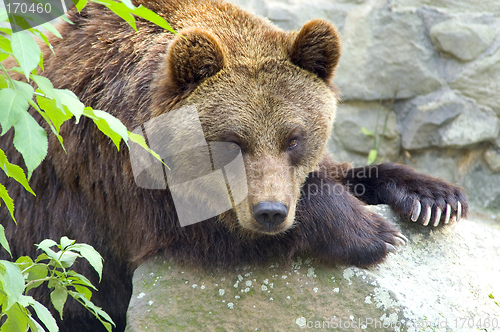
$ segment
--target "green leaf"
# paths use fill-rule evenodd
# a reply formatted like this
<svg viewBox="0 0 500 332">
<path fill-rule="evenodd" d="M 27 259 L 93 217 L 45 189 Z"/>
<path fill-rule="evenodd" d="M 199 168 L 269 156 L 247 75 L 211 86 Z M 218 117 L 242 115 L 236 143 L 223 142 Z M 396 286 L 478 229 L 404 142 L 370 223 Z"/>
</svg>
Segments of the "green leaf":
<svg viewBox="0 0 500 332">
<path fill-rule="evenodd" d="M 32 263 L 35 264 L 25 271 L 25 273 L 29 273 L 26 279 L 28 281 L 36 280 L 46 278 L 48 274 L 48 268 L 46 264 L 38 264 Z"/>
<path fill-rule="evenodd" d="M 69 251 L 63 252 L 61 256 L 61 252 L 60 251 L 56 253 L 61 257 L 57 259 L 60 263 L 65 269 L 71 267 L 75 261 L 79 256 L 79 255 L 73 252 Z"/>
<path fill-rule="evenodd" d="M 0 243 L 3 248 L 8 252 L 11 257 L 12 257 L 11 251 L 7 240 L 5 236 L 5 230 L 3 226 L 3 225 L 0 224 Z"/>
<path fill-rule="evenodd" d="M 82 285 L 93 289 L 97 291 L 97 288 L 84 276 L 75 272 L 75 271 L 70 270 L 66 272 L 69 275 L 68 280 L 70 280 L 72 284 L 76 287 L 75 284 Z"/>
<path fill-rule="evenodd" d="M 24 82 L 14 80 L 14 88 L 20 93 L 28 100 L 31 100 L 33 96 L 34 92 L 34 91 L 33 87 L 29 84 Z"/>
<path fill-rule="evenodd" d="M 114 142 L 118 150 L 122 137 L 128 146 L 128 133 L 127 128 L 123 125 L 121 121 L 110 114 L 103 111 L 97 110 L 93 110 L 87 106 L 84 111 L 84 115 L 92 119 L 99 129 Z"/>
<path fill-rule="evenodd" d="M 2 306 L 2 310 L 7 310 L 12 307 L 15 303 L 19 301 L 22 294 L 24 290 L 24 278 L 18 266 L 13 263 L 4 260 L 0 260 L 0 265 L 5 269 L 0 277 L 0 281 L 3 286 L 3 290 L 7 296 L 7 302 L 3 308 Z"/>
<path fill-rule="evenodd" d="M 10 40 L 5 37 L 0 35 L 0 49 L 8 53 L 12 54 L 13 52 L 11 47 L 11 43 Z"/>
<path fill-rule="evenodd" d="M 52 251 L 50 248 L 54 246 L 57 246 L 57 243 L 54 241 L 50 239 L 44 239 L 43 241 L 36 245 L 38 249 L 40 249 L 44 251 L 45 252 L 47 252 L 47 250 L 51 250 Z"/>
<path fill-rule="evenodd" d="M 25 272 L 24 270 L 28 268 L 34 264 L 31 258 L 27 256 L 22 256 L 18 258 L 15 263 L 24 274 Z"/>
<path fill-rule="evenodd" d="M 166 165 L 165 164 L 159 155 L 148 147 L 146 142 L 144 138 L 140 135 L 130 132 L 128 132 L 128 136 L 129 140 L 139 145 L 147 151 L 163 164 L 170 170 L 170 168 Z"/>
<path fill-rule="evenodd" d="M 30 315 L 28 323 L 31 330 L 31 332 L 45 332 L 45 329 L 34 319 Z"/>
<path fill-rule="evenodd" d="M 139 6 L 139 7 L 132 11 L 132 13 L 136 15 L 154 23 L 163 28 L 176 34 L 178 34 L 168 23 L 166 20 L 154 12 L 147 8 L 142 6 Z"/>
<path fill-rule="evenodd" d="M 9 87 L 7 79 L 1 74 L 0 75 L 0 89 L 4 89 Z M 1 55 L 0 58 L 1 60 Z"/>
<path fill-rule="evenodd" d="M 114 2 L 113 4 L 109 5 L 106 6 L 111 10 L 117 15 L 123 19 L 135 30 L 137 30 L 135 19 L 131 14 L 131 10 L 124 4 L 122 3 L 118 3 Z"/>
<path fill-rule="evenodd" d="M 111 323 L 114 327 L 115 325 L 110 316 L 104 311 L 99 307 L 96 306 L 96 305 L 86 298 L 82 296 L 76 297 L 80 299 L 84 302 L 85 307 L 97 315 L 99 320 L 103 323 L 104 326 L 111 332 L 111 326 L 109 326 L 109 330 L 106 324 L 101 320 L 103 319 L 107 322 Z M 72 295 L 75 297 L 73 293 Z"/>
<path fill-rule="evenodd" d="M 49 125 L 52 132 L 58 139 L 64 151 L 66 152 L 66 151 L 63 144 L 63 139 L 61 135 L 59 135 L 59 127 L 57 130 L 53 122 L 46 112 L 42 111 L 39 107 L 37 103 L 32 100 L 29 100 L 29 104 L 38 112 Z M 51 101 L 53 100 L 51 99 L 47 99 Z M 55 106 L 55 101 L 54 104 Z M 60 111 L 63 112 L 65 111 Z"/>
<path fill-rule="evenodd" d="M 10 56 L 7 54 L 5 54 L 0 51 L 0 62 L 1 62 L 7 59 Z M 2 76 L 0 73 L 0 77 Z M 0 88 L 2 88 L 1 86 Z"/>
<path fill-rule="evenodd" d="M 41 69 L 42 71 L 46 71 L 44 70 L 43 59 L 43 53 L 44 52 L 40 53 L 40 57 L 38 65 Z M 33 75 L 37 73 L 37 69 L 35 68 L 32 72 Z"/>
<path fill-rule="evenodd" d="M 36 98 L 39 106 L 45 111 L 45 113 L 48 117 L 49 122 L 53 124 L 56 134 L 58 134 L 60 130 L 61 125 L 66 121 L 72 117 L 72 113 L 64 111 L 64 109 L 61 105 L 61 108 L 57 107 L 56 100 L 38 96 Z"/>
<path fill-rule="evenodd" d="M 67 248 L 69 246 L 73 245 L 76 241 L 77 240 L 72 240 L 70 239 L 65 236 L 63 236 L 60 241 L 60 249 L 63 250 Z"/>
<path fill-rule="evenodd" d="M 371 165 L 372 164 L 376 161 L 378 153 L 379 152 L 375 149 L 371 149 L 369 152 L 367 159 L 367 165 Z"/>
<path fill-rule="evenodd" d="M 36 196 L 36 195 L 32 189 L 29 185 L 28 181 L 22 168 L 16 165 L 9 162 L 3 150 L 0 149 L 0 166 L 8 177 L 11 177 L 21 184 L 25 189 L 31 193 Z"/>
<path fill-rule="evenodd" d="M 28 275 L 26 279 L 27 283 L 28 282 L 35 280 L 43 279 L 47 277 L 48 273 L 48 268 L 46 264 L 35 264 L 26 271 L 24 272 L 29 274 Z M 44 281 L 33 282 L 30 286 L 26 286 L 25 293 L 29 291 L 30 289 L 39 287 Z"/>
<path fill-rule="evenodd" d="M 84 104 L 80 102 L 79 98 L 71 91 L 66 89 L 63 90 L 59 89 L 55 89 L 58 98 L 64 106 L 64 110 L 74 115 L 78 124 L 78 122 L 80 117 L 83 113 L 85 108 Z"/>
<path fill-rule="evenodd" d="M 40 254 L 35 260 L 35 263 L 37 263 L 43 260 L 50 260 L 50 258 L 47 254 L 43 253 L 44 254 Z"/>
<path fill-rule="evenodd" d="M 72 246 L 71 250 L 77 251 L 78 252 L 88 261 L 98 274 L 99 276 L 99 280 L 101 280 L 102 275 L 103 259 L 99 253 L 91 246 L 87 244 L 83 244 L 79 243 Z"/>
<path fill-rule="evenodd" d="M 80 293 L 83 296 L 89 300 L 91 300 L 92 294 L 91 290 L 90 289 L 86 287 L 81 285 L 73 284 L 72 286 L 75 288 L 76 292 Z"/>
<path fill-rule="evenodd" d="M 23 93 L 13 89 L 9 88 L 0 90 L 0 105 L 2 105 L 2 110 L 0 113 L 0 124 L 2 127 L 2 131 L 1 135 L 4 135 L 18 120 L 20 116 L 24 113 L 26 113 L 29 105 L 25 98 Z"/>
<path fill-rule="evenodd" d="M 121 0 L 121 2 L 125 4 L 128 8 L 132 10 L 138 7 L 134 6 L 131 0 Z"/>
<path fill-rule="evenodd" d="M 47 133 L 36 121 L 29 113 L 25 112 L 18 118 L 18 121 L 14 124 L 15 132 L 13 143 L 15 147 L 22 155 L 28 171 L 28 178 L 30 178 L 32 173 L 39 165 L 47 155 L 48 145 Z"/>
<path fill-rule="evenodd" d="M 63 310 L 68 294 L 67 289 L 61 286 L 56 286 L 50 295 L 51 301 L 55 309 L 59 312 L 60 318 L 62 321 L 63 317 Z"/>
<path fill-rule="evenodd" d="M 13 34 L 11 38 L 11 45 L 13 53 L 19 65 L 22 69 L 27 79 L 29 80 L 29 76 L 31 71 L 37 67 L 40 59 L 40 55 L 41 51 L 37 43 L 25 31 L 21 31 Z"/>
<path fill-rule="evenodd" d="M 365 127 L 361 127 L 361 130 L 364 135 L 368 136 L 373 137 L 375 136 L 373 132 L 369 130 Z"/>
<path fill-rule="evenodd" d="M 59 32 L 56 27 L 49 22 L 47 22 L 41 25 L 41 26 L 51 33 L 57 37 L 62 39 L 63 38 Z M 77 5 L 78 7 L 78 4 Z"/>
<path fill-rule="evenodd" d="M 30 304 L 34 310 L 37 316 L 41 321 L 47 328 L 49 332 L 58 332 L 59 330 L 56 322 L 54 318 L 48 309 L 37 301 L 33 299 L 31 299 Z"/>
<path fill-rule="evenodd" d="M 53 46 L 52 48 L 52 46 L 45 34 L 40 31 L 39 30 L 34 28 L 31 28 L 27 30 L 30 31 L 32 33 L 45 43 L 50 49 L 54 54 Z M 39 65 L 42 69 L 43 72 L 43 52 L 41 52 L 40 55 L 40 60 Z"/>
<path fill-rule="evenodd" d="M 3 27 L 0 27 L 0 32 L 2 32 L 8 35 L 12 35 L 12 29 Z M 2 21 L 1 18 L 0 21 Z"/>
<path fill-rule="evenodd" d="M 0 329 L 0 332 L 23 332 L 27 330 L 29 317 L 28 316 L 25 309 L 17 303 L 8 309 L 2 307 L 2 313 L 7 314 L 7 319 Z"/>
<path fill-rule="evenodd" d="M 0 22 L 3 21 L 9 20 L 8 19 L 8 14 L 5 8 L 0 8 Z"/>
<path fill-rule="evenodd" d="M 78 11 L 78 12 L 82 12 L 81 11 L 87 4 L 87 0 L 80 0 L 76 5 L 76 7 Z"/>
<path fill-rule="evenodd" d="M 41 91 L 40 92 L 52 98 L 57 98 L 58 96 L 50 80 L 45 77 L 37 75 L 31 75 L 31 77 L 37 85 L 38 87 Z M 62 105 L 60 101 L 59 102 L 56 107 L 62 108 Z"/>
<path fill-rule="evenodd" d="M 7 189 L 1 183 L 0 185 L 0 197 L 4 202 L 10 213 L 13 220 L 17 223 L 14 216 L 14 204 L 12 199 L 8 193 Z"/>
</svg>

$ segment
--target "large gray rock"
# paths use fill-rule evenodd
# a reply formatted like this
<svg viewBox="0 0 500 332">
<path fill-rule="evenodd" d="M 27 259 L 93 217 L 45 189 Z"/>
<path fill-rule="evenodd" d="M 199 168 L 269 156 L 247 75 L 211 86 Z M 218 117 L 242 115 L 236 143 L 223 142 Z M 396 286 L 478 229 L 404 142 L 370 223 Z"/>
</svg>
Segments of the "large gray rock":
<svg viewBox="0 0 500 332">
<path fill-rule="evenodd" d="M 500 173 L 500 150 L 496 147 L 490 147 L 484 152 L 483 156 L 489 167 L 492 171 L 496 173 Z"/>
<path fill-rule="evenodd" d="M 292 2 L 276 1 L 269 1 L 268 6 L 268 12 L 267 16 L 276 24 L 284 29 L 291 30 L 298 29 L 309 20 L 315 18 L 322 18 L 328 20 L 336 25 L 339 30 L 343 29 L 345 19 L 350 8 L 350 5 L 340 3 L 336 1 L 322 0 L 317 1 L 296 1 Z"/>
<path fill-rule="evenodd" d="M 450 54 L 461 60 L 469 61 L 474 59 L 485 51 L 491 44 L 498 30 L 494 26 L 490 26 L 483 24 L 464 23 L 457 20 L 447 20 L 432 27 L 430 34 L 431 38 L 438 49 L 442 51 Z"/>
<path fill-rule="evenodd" d="M 498 136 L 500 128 L 500 122 L 495 113 L 487 108 L 478 106 L 472 99 L 466 98 L 456 91 L 445 89 L 424 96 L 420 96 L 398 106 L 400 132 L 402 133 L 402 146 L 406 149 L 417 149 L 431 147 L 464 147 L 484 141 L 493 140 Z"/>
<path fill-rule="evenodd" d="M 348 100 L 358 99 L 367 100 L 391 99 L 397 90 L 397 98 L 409 98 L 430 93 L 441 88 L 445 81 L 438 75 L 437 62 L 433 59 L 435 52 L 430 41 L 426 36 L 425 28 L 421 18 L 414 11 L 392 12 L 388 6 L 377 3 L 367 2 L 366 4 L 350 11 L 347 16 L 342 36 L 343 54 L 340 61 L 335 80 L 340 89 L 343 99 Z"/>
<path fill-rule="evenodd" d="M 349 102 L 339 105 L 334 126 L 335 130 L 335 134 L 344 149 L 362 154 L 367 155 L 374 146 L 374 137 L 363 133 L 362 128 L 370 131 L 378 136 L 378 144 L 380 144 L 379 155 L 388 159 L 393 159 L 397 157 L 401 144 L 401 136 L 396 128 L 397 126 L 396 114 L 376 102 Z"/>
<path fill-rule="evenodd" d="M 479 208 L 496 213 L 500 213 L 500 173 L 492 173 L 496 169 L 491 170 L 491 166 L 483 162 L 479 156 L 478 160 L 473 164 L 464 180 L 463 186 L 466 188 L 469 193 L 469 200 L 473 206 Z M 492 164 L 493 168 L 496 164 Z"/>
<path fill-rule="evenodd" d="M 494 259 L 500 255 L 499 226 L 464 220 L 450 227 L 432 229 L 410 223 L 397 223 L 410 242 L 396 254 L 391 254 L 385 263 L 369 270 L 346 267 L 327 267 L 312 260 L 297 257 L 290 267 L 276 262 L 264 267 L 238 267 L 231 271 L 206 272 L 155 258 L 140 266 L 134 274 L 134 289 L 128 313 L 128 331 L 288 331 L 309 327 L 327 330 L 335 328 L 341 331 L 478 331 L 482 329 L 468 327 L 469 320 L 481 324 L 500 322 L 498 302 L 500 297 L 500 260 Z M 382 214 L 394 223 L 397 219 L 386 206 L 378 206 L 370 208 Z"/>
<path fill-rule="evenodd" d="M 479 1 L 457 0 L 393 0 L 392 5 L 395 10 L 427 6 L 432 7 L 451 14 L 476 13 L 496 13 L 500 12 L 500 2 L 496 1 Z"/>
<path fill-rule="evenodd" d="M 451 87 L 460 91 L 465 95 L 476 100 L 479 104 L 488 106 L 491 108 L 500 116 L 500 98 L 498 98 L 500 87 L 500 47 L 498 47 L 496 51 L 491 55 L 486 56 L 476 61 L 465 67 L 458 77 L 454 81 L 450 83 Z"/>
</svg>

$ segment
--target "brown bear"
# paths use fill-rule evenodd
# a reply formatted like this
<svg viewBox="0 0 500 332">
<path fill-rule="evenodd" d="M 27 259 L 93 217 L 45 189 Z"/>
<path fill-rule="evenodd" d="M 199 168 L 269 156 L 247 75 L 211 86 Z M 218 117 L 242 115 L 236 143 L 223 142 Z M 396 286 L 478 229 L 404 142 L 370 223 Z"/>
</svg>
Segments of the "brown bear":
<svg viewBox="0 0 500 332">
<path fill-rule="evenodd" d="M 367 267 L 381 262 L 405 238 L 379 215 L 366 211 L 364 204 L 389 204 L 400 216 L 425 224 L 443 224 L 467 214 L 467 201 L 461 188 L 435 178 L 417 173 L 409 167 L 393 164 L 356 168 L 344 163 L 335 163 L 325 148 L 334 120 L 338 93 L 331 81 L 340 56 L 340 41 L 335 27 L 323 20 L 308 21 L 299 32 L 285 32 L 264 20 L 222 0 L 136 0 L 135 5 L 144 5 L 165 18 L 183 36 L 177 36 L 147 21 L 137 19 L 138 32 L 103 6 L 90 3 L 80 14 L 73 10 L 68 16 L 74 24 L 63 23 L 59 26 L 63 39 L 51 39 L 55 55 L 44 47 L 45 75 L 59 88 L 71 89 L 86 105 L 114 114 L 132 131 L 159 117 L 182 107 L 195 106 L 206 143 L 226 142 L 228 147 L 241 154 L 246 174 L 247 194 L 242 201 L 231 200 L 232 208 L 204 221 L 181 228 L 171 190 L 143 188 L 137 184 L 128 149 L 122 144 L 120 151 L 86 118 L 77 125 L 65 124 L 61 130 L 67 153 L 60 146 L 56 137 L 50 135 L 48 155 L 29 181 L 37 197 L 1 176 L 15 202 L 18 225 L 14 225 L 4 208 L 0 212 L 14 256 L 35 255 L 35 244 L 46 238 L 58 239 L 63 236 L 93 245 L 105 258 L 103 278 L 92 300 L 110 314 L 116 324 L 116 331 L 124 330 L 126 312 L 132 289 L 132 273 L 140 262 L 154 254 L 161 253 L 177 261 L 211 268 L 263 262 L 272 258 L 289 260 L 297 253 L 305 253 L 328 262 Z M 101 324 L 79 306 L 68 301 L 63 321 L 59 322 L 62 331 L 103 331 Z M 1 137 L 1 148 L 9 151 L 10 161 L 23 163 L 11 146 L 13 132 Z M 97 277 L 85 263 L 77 267 L 97 285 Z M 35 295 L 47 304 L 49 293 L 45 291 Z M 197 195 L 196 190 L 185 190 L 184 196 Z"/>
</svg>

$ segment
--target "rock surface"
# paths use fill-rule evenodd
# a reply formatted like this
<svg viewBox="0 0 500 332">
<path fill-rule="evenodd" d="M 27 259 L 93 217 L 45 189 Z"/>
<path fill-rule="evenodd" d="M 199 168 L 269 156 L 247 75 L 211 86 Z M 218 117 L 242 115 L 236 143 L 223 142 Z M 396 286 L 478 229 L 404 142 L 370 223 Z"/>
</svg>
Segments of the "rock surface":
<svg viewBox="0 0 500 332">
<path fill-rule="evenodd" d="M 340 105 L 337 112 L 335 124 L 335 134 L 344 149 L 364 154 L 368 154 L 370 150 L 374 147 L 375 136 L 377 136 L 377 144 L 380 144 L 379 155 L 391 158 L 397 157 L 401 144 L 401 136 L 397 128 L 397 121 L 395 112 L 389 110 L 376 102 L 347 102 Z"/>
<path fill-rule="evenodd" d="M 498 136 L 500 128 L 500 121 L 491 109 L 484 107 L 479 107 L 474 100 L 462 97 L 460 93 L 447 89 L 437 91 L 425 96 L 420 96 L 399 105 L 398 110 L 400 117 L 399 128 L 402 133 L 402 148 L 411 150 L 432 147 L 464 147 L 485 141 L 492 141 Z"/>
<path fill-rule="evenodd" d="M 495 36 L 496 32 L 494 28 L 486 25 L 478 24 L 466 24 L 456 20 L 449 20 L 432 26 L 430 34 L 432 40 L 439 49 L 452 55 L 461 60 L 468 61 L 472 60 L 478 56 L 486 50 L 492 42 Z"/>
<path fill-rule="evenodd" d="M 406 222 L 399 222 L 387 206 L 370 207 L 397 225 L 409 240 L 409 244 L 388 257 L 386 262 L 370 270 L 347 267 L 327 267 L 305 257 L 296 257 L 291 267 L 275 261 L 264 267 L 238 267 L 231 271 L 206 272 L 168 262 L 158 257 L 147 262 L 138 268 L 134 275 L 134 289 L 128 313 L 128 332 L 139 331 L 290 331 L 302 328 L 335 329 L 342 331 L 478 331 L 482 329 L 467 327 L 473 321 L 491 332 L 494 322 L 500 323 L 500 260 L 494 258 L 500 257 L 500 226 L 464 220 L 449 227 L 432 229 Z"/>
</svg>

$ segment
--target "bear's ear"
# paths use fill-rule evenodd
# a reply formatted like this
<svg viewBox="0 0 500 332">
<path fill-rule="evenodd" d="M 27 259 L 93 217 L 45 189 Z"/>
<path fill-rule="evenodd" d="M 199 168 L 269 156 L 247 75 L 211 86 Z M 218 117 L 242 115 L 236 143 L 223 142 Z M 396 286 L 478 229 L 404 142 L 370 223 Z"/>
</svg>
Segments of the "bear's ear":
<svg viewBox="0 0 500 332">
<path fill-rule="evenodd" d="M 190 29 L 181 31 L 182 36 L 178 36 L 174 39 L 169 47 L 166 60 L 167 68 L 167 75 L 171 84 L 173 83 L 175 90 L 185 92 L 192 89 L 203 80 L 214 75 L 224 67 L 225 59 L 222 49 L 216 37 L 210 33 L 197 28 Z"/>
<path fill-rule="evenodd" d="M 340 55 L 340 43 L 337 29 L 327 21 L 318 19 L 308 21 L 295 36 L 290 49 L 289 54 L 291 61 L 296 65 L 315 74 L 322 79 L 327 81 L 331 78 L 339 61 Z"/>
</svg>

